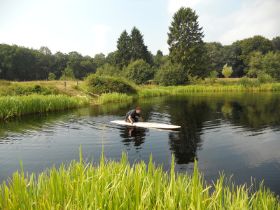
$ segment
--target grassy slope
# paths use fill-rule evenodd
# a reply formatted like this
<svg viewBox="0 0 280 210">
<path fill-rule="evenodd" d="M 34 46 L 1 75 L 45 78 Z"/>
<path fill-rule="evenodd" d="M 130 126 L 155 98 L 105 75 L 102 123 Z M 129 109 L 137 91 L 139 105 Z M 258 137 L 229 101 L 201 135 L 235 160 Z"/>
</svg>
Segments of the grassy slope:
<svg viewBox="0 0 280 210">
<path fill-rule="evenodd" d="M 94 166 L 86 163 L 73 161 L 68 167 L 61 165 L 59 169 L 53 168 L 47 171 L 40 173 L 38 177 L 33 174 L 25 176 L 23 172 L 18 172 L 14 173 L 11 180 L 8 184 L 4 183 L 0 188 L 0 209 L 111 209 L 207 209 L 252 209 L 256 210 L 261 209 L 280 209 L 280 203 L 276 196 L 267 189 L 262 186 L 258 188 L 256 192 L 251 192 L 249 187 L 231 184 L 226 182 L 224 177 L 222 176 L 215 182 L 210 185 L 206 184 L 202 176 L 198 171 L 196 164 L 192 175 L 186 174 L 176 174 L 174 171 L 174 158 L 172 162 L 170 173 L 166 173 L 160 168 L 155 167 L 151 160 L 147 166 L 144 162 L 131 165 L 127 162 L 127 158 L 124 154 L 122 158 L 119 162 L 108 161 L 107 163 L 102 156 L 99 166 Z"/>
</svg>

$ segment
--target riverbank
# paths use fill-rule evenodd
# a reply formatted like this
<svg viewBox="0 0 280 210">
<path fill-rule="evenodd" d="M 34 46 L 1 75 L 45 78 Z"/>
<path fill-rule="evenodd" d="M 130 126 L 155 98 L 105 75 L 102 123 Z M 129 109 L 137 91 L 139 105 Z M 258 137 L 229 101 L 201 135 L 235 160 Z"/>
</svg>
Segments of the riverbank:
<svg viewBox="0 0 280 210">
<path fill-rule="evenodd" d="M 51 111 L 55 111 L 83 106 L 87 104 L 95 104 L 99 105 L 109 103 L 130 103 L 138 98 L 145 98 L 165 96 L 171 96 L 204 93 L 216 94 L 221 93 L 235 93 L 280 92 L 280 83 L 266 83 L 262 84 L 249 80 L 251 82 L 243 84 L 238 80 L 231 80 L 222 80 L 216 83 L 210 84 L 203 84 L 179 86 L 170 86 L 166 87 L 153 85 L 149 85 L 135 86 L 136 92 L 135 94 L 120 93 L 115 92 L 99 94 L 88 92 L 84 81 L 40 81 L 20 82 L 0 81 L 0 120 L 32 113 L 43 113 Z M 33 94 L 40 95 L 34 98 Z M 54 98 L 51 102 L 49 98 Z"/>
<path fill-rule="evenodd" d="M 15 117 L 19 117 L 23 115 L 39 113 L 44 113 L 54 111 L 58 111 L 70 109 L 84 106 L 90 103 L 86 98 L 80 97 L 72 97 L 64 95 L 30 95 L 26 96 L 0 96 L 0 120 L 6 120 Z"/>
<path fill-rule="evenodd" d="M 220 178 L 211 184 L 207 184 L 202 176 L 199 172 L 196 163 L 192 174 L 178 174 L 174 172 L 174 157 L 172 161 L 170 172 L 165 172 L 160 168 L 156 167 L 151 160 L 148 165 L 142 162 L 131 165 L 128 163 L 127 156 L 123 155 L 120 161 L 105 161 L 102 155 L 99 165 L 93 165 L 82 161 L 82 155 L 80 155 L 80 162 L 72 161 L 68 166 L 62 165 L 58 168 L 52 168 L 37 175 L 33 174 L 25 175 L 23 171 L 14 173 L 11 179 L 8 183 L 3 183 L 0 188 L 0 208 L 3 209 L 255 209 L 280 209 L 280 203 L 276 196 L 263 186 L 253 188 L 257 186 L 235 185 L 222 175 Z"/>
</svg>

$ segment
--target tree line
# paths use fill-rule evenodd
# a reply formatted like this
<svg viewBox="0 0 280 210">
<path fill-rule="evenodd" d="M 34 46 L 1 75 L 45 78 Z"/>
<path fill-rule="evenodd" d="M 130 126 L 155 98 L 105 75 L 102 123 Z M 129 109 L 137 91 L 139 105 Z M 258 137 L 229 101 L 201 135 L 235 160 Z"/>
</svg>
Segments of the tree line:
<svg viewBox="0 0 280 210">
<path fill-rule="evenodd" d="M 230 45 L 223 45 L 218 42 L 213 42 L 207 43 L 203 41 L 204 36 L 203 29 L 199 24 L 196 12 L 190 8 L 181 7 L 174 15 L 169 30 L 168 35 L 169 55 L 164 55 L 159 49 L 154 56 L 145 44 L 143 34 L 134 26 L 129 34 L 125 29 L 121 34 L 117 42 L 117 50 L 108 54 L 106 57 L 103 53 L 97 54 L 93 57 L 87 56 L 83 56 L 77 52 L 71 52 L 67 54 L 60 52 L 54 54 L 46 47 L 42 47 L 38 50 L 14 45 L 0 44 L 0 79 L 24 81 L 25 80 L 68 79 L 72 78 L 81 79 L 89 74 L 94 73 L 99 75 L 122 76 L 141 84 L 153 81 L 159 84 L 168 85 L 185 84 L 193 77 L 202 78 L 214 76 L 221 77 L 257 77 L 261 74 L 266 74 L 280 81 L 280 35 L 271 40 L 259 35 L 234 42 Z"/>
</svg>

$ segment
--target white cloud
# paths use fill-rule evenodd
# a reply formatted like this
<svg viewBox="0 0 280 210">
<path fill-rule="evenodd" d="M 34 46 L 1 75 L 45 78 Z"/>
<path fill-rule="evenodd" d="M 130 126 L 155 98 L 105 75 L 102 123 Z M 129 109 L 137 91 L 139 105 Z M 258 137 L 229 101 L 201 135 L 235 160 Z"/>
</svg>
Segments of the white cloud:
<svg viewBox="0 0 280 210">
<path fill-rule="evenodd" d="M 256 35 L 262 35 L 268 38 L 272 38 L 280 34 L 280 20 L 279 16 L 280 6 L 280 0 L 265 0 L 267 1 L 258 0 L 254 1 L 250 0 L 247 0 L 242 2 L 243 3 L 240 9 L 232 13 L 228 17 L 223 18 L 221 26 L 228 29 L 224 31 L 221 36 L 217 37 L 217 40 L 225 44 L 229 44 L 237 40 L 238 40 Z M 213 25 L 219 26 L 219 23 Z"/>
<path fill-rule="evenodd" d="M 172 15 L 181 7 L 191 7 L 191 8 L 193 7 L 201 1 L 202 0 L 168 0 L 168 12 L 171 16 Z"/>
</svg>

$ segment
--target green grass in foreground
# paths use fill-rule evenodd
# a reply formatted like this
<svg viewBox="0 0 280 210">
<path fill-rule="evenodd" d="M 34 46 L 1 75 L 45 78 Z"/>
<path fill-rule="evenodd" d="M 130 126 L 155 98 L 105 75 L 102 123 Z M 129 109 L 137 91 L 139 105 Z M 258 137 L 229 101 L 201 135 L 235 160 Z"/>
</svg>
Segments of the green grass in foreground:
<svg viewBox="0 0 280 210">
<path fill-rule="evenodd" d="M 29 95 L 27 96 L 4 96 L 0 97 L 0 120 L 4 120 L 9 118 L 21 116 L 26 114 L 39 113 L 44 113 L 52 111 L 64 110 L 83 106 L 88 104 L 88 100 L 83 97 L 71 97 L 63 95 Z"/>
<path fill-rule="evenodd" d="M 252 189 L 244 185 L 236 185 L 228 183 L 223 175 L 215 182 L 210 185 L 205 182 L 202 176 L 198 171 L 196 163 L 192 175 L 188 174 L 178 174 L 174 172 L 174 158 L 172 162 L 170 173 L 164 172 L 161 168 L 155 167 L 151 159 L 148 165 L 142 162 L 130 165 L 125 154 L 122 158 L 119 162 L 111 161 L 105 161 L 103 156 L 99 165 L 95 166 L 82 162 L 72 161 L 69 166 L 61 165 L 58 170 L 54 167 L 46 171 L 41 173 L 37 176 L 33 174 L 27 176 L 22 172 L 15 172 L 8 183 L 3 183 L 0 188 L 0 209 L 105 209 L 191 209 L 195 210 L 204 209 L 270 209 L 280 209 L 279 201 L 275 195 L 261 185 L 255 192 L 251 192 Z"/>
</svg>

